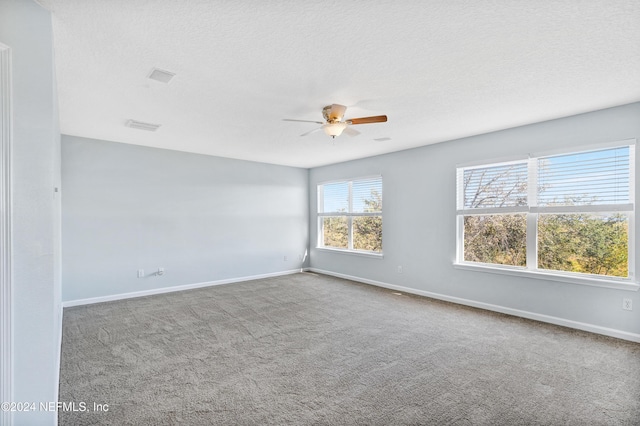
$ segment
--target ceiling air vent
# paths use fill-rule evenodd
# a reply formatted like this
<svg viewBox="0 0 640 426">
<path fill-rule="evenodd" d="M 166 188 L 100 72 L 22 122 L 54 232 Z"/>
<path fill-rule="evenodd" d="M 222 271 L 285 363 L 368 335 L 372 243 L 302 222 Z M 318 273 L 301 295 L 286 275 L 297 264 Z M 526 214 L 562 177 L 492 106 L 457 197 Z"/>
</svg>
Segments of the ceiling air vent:
<svg viewBox="0 0 640 426">
<path fill-rule="evenodd" d="M 155 131 L 162 125 L 158 124 L 148 123 L 132 120 L 128 120 L 125 125 L 128 127 L 141 130 L 154 131 Z"/>
<path fill-rule="evenodd" d="M 380 137 L 382 138 L 377 138 L 373 139 L 374 141 L 381 142 L 388 141 L 392 139 L 389 137 Z"/>
<path fill-rule="evenodd" d="M 169 83 L 171 80 L 176 74 L 168 71 L 159 69 L 157 68 L 153 68 L 151 72 L 148 76 L 149 79 L 155 80 L 164 83 Z"/>
</svg>

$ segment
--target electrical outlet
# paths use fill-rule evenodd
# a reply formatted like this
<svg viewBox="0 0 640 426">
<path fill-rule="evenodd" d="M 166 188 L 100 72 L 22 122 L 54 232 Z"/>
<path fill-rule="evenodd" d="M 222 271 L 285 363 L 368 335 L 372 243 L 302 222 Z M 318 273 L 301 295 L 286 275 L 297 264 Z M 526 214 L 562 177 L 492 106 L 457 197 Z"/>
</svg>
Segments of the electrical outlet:
<svg viewBox="0 0 640 426">
<path fill-rule="evenodd" d="M 144 269 L 138 269 L 137 273 L 137 277 L 139 278 L 143 278 L 145 276 Z"/>
<path fill-rule="evenodd" d="M 625 310 L 627 310 L 631 311 L 632 309 L 632 299 L 630 298 L 623 298 L 622 308 Z"/>
<path fill-rule="evenodd" d="M 284 256 L 283 259 L 283 261 L 286 261 L 284 262 L 288 261 L 288 257 L 286 256 Z"/>
<path fill-rule="evenodd" d="M 403 272 L 403 267 L 402 265 L 398 265 L 397 268 L 397 272 L 398 274 L 402 274 Z"/>
</svg>

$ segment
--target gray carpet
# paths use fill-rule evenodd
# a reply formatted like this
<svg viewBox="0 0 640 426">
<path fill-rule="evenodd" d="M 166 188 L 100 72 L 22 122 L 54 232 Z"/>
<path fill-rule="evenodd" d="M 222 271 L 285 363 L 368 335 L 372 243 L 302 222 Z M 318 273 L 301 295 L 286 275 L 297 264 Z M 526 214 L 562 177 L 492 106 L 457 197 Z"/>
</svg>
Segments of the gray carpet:
<svg viewBox="0 0 640 426">
<path fill-rule="evenodd" d="M 569 329 L 395 292 L 325 276 L 304 273 L 269 279 L 66 309 L 64 313 L 60 401 L 86 402 L 89 412 L 59 412 L 60 425 L 236 425 L 294 424 L 299 425 L 563 425 L 640 424 L 640 345 Z M 92 412 L 93 403 L 108 404 L 108 412 Z"/>
</svg>

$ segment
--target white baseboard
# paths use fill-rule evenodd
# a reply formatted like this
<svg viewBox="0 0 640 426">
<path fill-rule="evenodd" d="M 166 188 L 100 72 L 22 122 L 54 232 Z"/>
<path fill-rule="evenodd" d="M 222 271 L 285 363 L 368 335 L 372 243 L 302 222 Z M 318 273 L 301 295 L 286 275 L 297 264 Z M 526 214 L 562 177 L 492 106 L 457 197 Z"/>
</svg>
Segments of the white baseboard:
<svg viewBox="0 0 640 426">
<path fill-rule="evenodd" d="M 633 333 L 575 321 L 557 317 L 505 307 L 467 299 L 430 292 L 386 283 L 315 268 L 306 268 L 307 271 L 328 275 L 385 288 L 445 301 L 515 316 L 539 321 L 608 336 L 638 343 L 640 343 L 640 334 Z"/>
<path fill-rule="evenodd" d="M 548 323 L 604 335 L 634 342 L 640 343 L 640 334 L 632 333 L 600 326 L 532 312 L 515 309 L 457 297 L 386 283 L 378 281 L 315 268 L 304 268 L 273 273 L 249 276 L 199 283 L 111 295 L 62 302 L 62 308 L 71 307 L 146 296 L 234 283 L 293 274 L 306 271 L 327 275 L 417 295 L 473 307 Z"/>
<path fill-rule="evenodd" d="M 92 304 L 119 300 L 147 296 L 167 293 L 200 288 L 228 284 L 287 275 L 298 273 L 304 269 L 290 270 L 272 273 L 249 276 L 191 284 L 153 289 L 141 291 L 88 298 L 68 301 L 64 301 L 62 304 L 63 308 Z"/>
</svg>

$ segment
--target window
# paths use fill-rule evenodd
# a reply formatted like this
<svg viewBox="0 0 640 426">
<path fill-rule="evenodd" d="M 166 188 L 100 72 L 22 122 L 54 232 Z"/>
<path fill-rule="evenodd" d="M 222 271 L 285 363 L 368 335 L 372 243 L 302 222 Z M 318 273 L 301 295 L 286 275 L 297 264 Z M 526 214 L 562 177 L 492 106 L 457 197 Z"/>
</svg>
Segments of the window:
<svg viewBox="0 0 640 426">
<path fill-rule="evenodd" d="M 379 176 L 348 181 L 333 182 L 318 185 L 318 247 L 338 249 L 357 252 L 382 253 L 382 178 Z"/>
<path fill-rule="evenodd" d="M 634 212 L 634 182 L 635 144 L 627 144 L 622 146 L 557 155 L 542 156 L 502 163 L 458 168 L 457 210 L 458 220 L 458 262 L 488 264 L 500 267 L 512 267 L 535 271 L 587 274 L 611 277 L 629 278 L 633 277 L 632 256 L 632 232 Z"/>
</svg>

